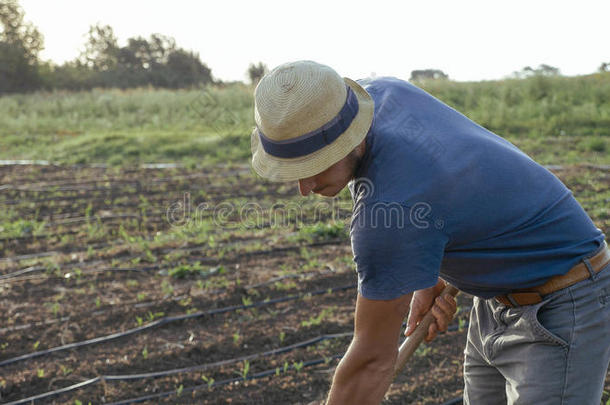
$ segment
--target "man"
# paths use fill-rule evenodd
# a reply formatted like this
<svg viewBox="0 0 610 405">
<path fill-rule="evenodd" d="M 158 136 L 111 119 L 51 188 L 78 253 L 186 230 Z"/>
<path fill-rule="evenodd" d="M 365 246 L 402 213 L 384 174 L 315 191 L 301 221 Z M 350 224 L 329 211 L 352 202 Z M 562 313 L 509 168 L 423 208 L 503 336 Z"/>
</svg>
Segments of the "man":
<svg viewBox="0 0 610 405">
<path fill-rule="evenodd" d="M 413 85 L 394 78 L 371 79 L 358 83 L 340 76 L 330 68 L 307 60 L 278 66 L 261 80 L 255 91 L 255 118 L 257 126 L 251 136 L 254 170 L 260 175 L 275 181 L 298 181 L 300 193 L 334 196 L 349 183 L 354 205 L 350 234 L 359 283 L 353 342 L 336 370 L 328 399 L 329 404 L 379 404 L 390 384 L 397 353 L 397 343 L 403 318 L 408 314 L 407 335 L 430 308 L 437 321 L 429 328 L 428 340 L 445 327 L 455 312 L 455 301 L 438 297 L 446 280 L 474 297 L 464 361 L 465 404 L 599 404 L 610 356 L 610 254 L 603 236 L 573 197 L 570 191 L 553 175 L 507 141 L 485 129 Z"/>
</svg>

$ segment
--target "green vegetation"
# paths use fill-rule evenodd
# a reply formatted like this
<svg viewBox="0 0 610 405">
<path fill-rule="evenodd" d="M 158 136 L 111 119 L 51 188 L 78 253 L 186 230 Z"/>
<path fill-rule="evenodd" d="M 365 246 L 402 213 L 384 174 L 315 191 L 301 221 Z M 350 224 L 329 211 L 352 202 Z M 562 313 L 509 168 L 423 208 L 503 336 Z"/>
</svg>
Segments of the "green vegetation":
<svg viewBox="0 0 610 405">
<path fill-rule="evenodd" d="M 536 75 L 523 79 L 509 79 L 501 81 L 463 82 L 439 81 L 428 81 L 421 83 L 422 87 L 433 95 L 465 114 L 478 123 L 503 136 L 533 137 L 544 136 L 610 136 L 610 71 L 584 76 L 572 77 Z"/>
<path fill-rule="evenodd" d="M 420 86 L 433 95 L 483 126 L 511 141 L 539 162 L 545 164 L 577 163 L 584 161 L 591 163 L 606 164 L 610 163 L 610 72 L 601 72 L 596 74 L 574 77 L 535 75 L 522 79 L 509 79 L 500 81 L 466 82 L 454 82 L 443 80 L 432 80 L 421 82 Z"/>
<path fill-rule="evenodd" d="M 299 239 L 310 241 L 316 241 L 334 239 L 345 239 L 349 236 L 346 224 L 341 222 L 330 222 L 324 223 L 320 222 L 310 225 L 301 227 L 299 231 Z"/>
<path fill-rule="evenodd" d="M 179 162 L 188 166 L 218 163 L 247 163 L 250 155 L 250 132 L 254 125 L 252 109 L 252 88 L 241 84 L 222 87 L 209 86 L 200 90 L 170 90 L 145 88 L 130 90 L 94 90 L 90 92 L 44 92 L 26 95 L 0 96 L 0 115 L 3 125 L 0 129 L 0 159 L 40 159 L 66 163 L 107 163 L 113 165 L 131 165 L 149 162 Z M 430 80 L 417 83 L 424 89 L 472 119 L 514 143 L 541 163 L 552 164 L 586 162 L 610 164 L 610 72 L 601 72 L 592 75 L 573 77 L 535 75 L 527 78 L 465 83 L 442 80 Z"/>
<path fill-rule="evenodd" d="M 249 139 L 244 134 L 250 132 L 252 125 L 251 91 L 247 86 L 236 85 L 223 88 L 210 87 L 202 90 L 163 90 L 141 89 L 125 91 L 113 90 L 70 93 L 60 92 L 5 96 L 0 98 L 0 118 L 3 123 L 0 133 L 0 159 L 40 159 L 68 163 L 80 163 L 103 162 L 113 165 L 128 165 L 149 162 L 181 162 L 188 165 L 237 161 L 243 161 L 249 154 Z"/>
<path fill-rule="evenodd" d="M 242 364 L 242 368 L 240 373 L 239 374 L 244 380 L 247 379 L 250 368 L 250 364 L 248 360 L 244 360 Z"/>
<path fill-rule="evenodd" d="M 33 220 L 18 219 L 13 221 L 0 222 L 0 238 L 24 237 L 31 236 L 37 236 L 42 234 L 45 226 L 45 222 L 40 222 Z"/>
<path fill-rule="evenodd" d="M 326 317 L 331 316 L 336 308 L 334 307 L 330 307 L 332 308 L 326 308 L 321 311 L 316 317 L 310 317 L 309 320 L 303 321 L 301 322 L 301 326 L 305 327 L 314 326 L 320 325 L 321 323 Z"/>
<path fill-rule="evenodd" d="M 211 388 L 214 383 L 214 378 L 208 377 L 202 374 L 201 379 L 208 384 L 208 388 Z"/>
</svg>

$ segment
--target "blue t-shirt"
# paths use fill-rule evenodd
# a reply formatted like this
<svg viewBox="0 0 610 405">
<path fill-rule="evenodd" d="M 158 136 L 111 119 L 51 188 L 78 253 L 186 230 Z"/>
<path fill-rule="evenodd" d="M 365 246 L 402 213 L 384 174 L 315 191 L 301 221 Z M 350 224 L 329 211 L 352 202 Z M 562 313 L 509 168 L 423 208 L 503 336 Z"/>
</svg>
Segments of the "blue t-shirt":
<svg viewBox="0 0 610 405">
<path fill-rule="evenodd" d="M 375 101 L 374 121 L 366 140 L 367 149 L 357 173 L 357 179 L 350 184 L 354 207 L 350 234 L 361 294 L 368 299 L 391 299 L 435 284 L 439 275 L 463 291 L 485 298 L 540 284 L 552 276 L 565 273 L 583 257 L 603 244 L 604 236 L 559 179 L 509 142 L 482 127 L 412 84 L 395 78 L 377 78 L 359 81 Z"/>
</svg>

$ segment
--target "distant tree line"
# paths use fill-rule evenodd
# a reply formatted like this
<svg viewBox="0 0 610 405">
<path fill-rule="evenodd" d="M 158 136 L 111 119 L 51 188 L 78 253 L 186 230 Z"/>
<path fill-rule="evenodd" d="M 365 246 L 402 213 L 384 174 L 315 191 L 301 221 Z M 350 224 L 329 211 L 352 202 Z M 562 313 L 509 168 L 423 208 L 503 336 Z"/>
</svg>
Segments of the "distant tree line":
<svg viewBox="0 0 610 405">
<path fill-rule="evenodd" d="M 251 63 L 248 68 L 247 72 L 250 80 L 253 85 L 257 85 L 258 83 L 267 72 L 268 74 L 268 69 L 266 65 L 261 62 L 260 62 L 256 64 Z"/>
<path fill-rule="evenodd" d="M 529 66 L 526 66 L 520 71 L 513 72 L 512 76 L 516 78 L 525 78 L 533 76 L 560 76 L 561 74 L 560 69 L 546 64 L 540 64 L 537 68 L 533 68 Z"/>
<path fill-rule="evenodd" d="M 126 46 L 120 46 L 112 28 L 107 25 L 97 25 L 90 27 L 84 49 L 78 58 L 58 66 L 51 63 L 41 61 L 38 56 L 44 45 L 43 36 L 32 24 L 24 21 L 24 13 L 16 0 L 0 0 L 0 93 L 24 92 L 41 89 L 68 89 L 73 90 L 90 89 L 96 87 L 115 87 L 122 88 L 144 86 L 149 86 L 172 88 L 182 88 L 214 82 L 210 70 L 200 59 L 198 54 L 177 47 L 174 39 L 158 34 L 152 34 L 148 39 L 141 37 L 129 38 Z"/>
<path fill-rule="evenodd" d="M 561 75 L 560 69 L 546 64 L 542 64 L 535 68 L 528 66 L 524 67 L 521 71 L 512 72 L 512 77 L 519 78 L 525 78 L 533 76 L 557 76 Z M 449 76 L 441 70 L 435 69 L 422 69 L 420 70 L 415 70 L 411 71 L 410 79 L 409 80 L 413 82 L 435 80 L 449 80 Z M 610 64 L 603 63 L 599 69 L 599 71 L 605 71 L 610 70 Z"/>
</svg>

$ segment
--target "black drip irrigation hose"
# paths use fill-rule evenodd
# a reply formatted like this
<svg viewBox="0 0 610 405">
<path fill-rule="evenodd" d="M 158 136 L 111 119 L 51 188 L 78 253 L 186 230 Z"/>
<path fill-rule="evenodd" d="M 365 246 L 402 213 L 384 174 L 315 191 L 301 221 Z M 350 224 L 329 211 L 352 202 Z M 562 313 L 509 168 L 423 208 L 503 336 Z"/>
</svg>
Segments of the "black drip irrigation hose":
<svg viewBox="0 0 610 405">
<path fill-rule="evenodd" d="M 289 352 L 301 348 L 308 347 L 323 341 L 353 336 L 353 332 L 346 332 L 344 333 L 320 335 L 311 339 L 264 352 L 255 353 L 241 357 L 193 366 L 147 373 L 118 375 L 104 375 L 95 377 L 73 385 L 20 400 L 9 403 L 8 405 L 32 403 L 37 400 L 48 398 L 83 388 L 87 386 L 107 381 L 129 381 L 163 377 L 176 374 L 206 370 L 212 368 L 224 366 L 240 362 L 253 360 L 262 357 L 268 357 Z M 236 378 L 218 382 L 211 385 L 206 385 L 208 388 L 223 385 L 237 381 L 242 381 L 243 378 Z M 158 396 L 149 396 L 127 400 L 136 402 L 117 402 L 120 403 L 132 403 L 141 402 Z M 459 397 L 442 404 L 443 405 L 456 405 L 461 403 L 463 397 Z M 259 378 L 266 375 L 271 371 L 277 373 L 277 368 L 273 370 L 268 370 L 253 376 L 247 379 Z M 450 325 L 447 331 L 454 331 L 459 329 L 459 325 Z M 155 395 L 161 395 L 168 396 L 178 392 L 176 390 Z M 339 358 L 342 356 L 335 356 L 332 358 Z M 307 364 L 303 362 L 303 367 Z"/>
<path fill-rule="evenodd" d="M 260 307 L 290 301 L 301 299 L 311 296 L 347 290 L 356 288 L 356 283 L 344 286 L 318 290 L 312 292 L 281 297 L 271 300 L 261 301 L 247 305 L 238 305 L 197 312 L 191 314 L 168 317 L 161 318 L 148 324 L 143 326 L 112 334 L 83 341 L 73 343 L 27 354 L 4 360 L 0 362 L 0 367 L 42 356 L 50 354 L 95 344 L 103 343 L 134 334 L 163 325 L 174 322 L 197 318 L 206 316 L 210 316 L 242 309 L 247 309 Z"/>
<path fill-rule="evenodd" d="M 0 284 L 7 284 L 33 280 L 62 280 L 72 278 L 72 273 L 68 272 L 61 276 L 53 275 L 29 275 L 25 276 L 18 272 L 6 274 L 5 276 L 0 277 Z M 81 275 L 90 275 L 108 272 L 127 272 L 146 273 L 153 270 L 161 269 L 160 265 L 152 265 L 154 266 L 131 267 L 125 268 L 105 267 L 94 269 L 81 270 Z M 48 270 L 45 268 L 39 268 L 28 271 L 29 272 L 44 272 Z M 78 267 L 75 264 L 73 267 Z"/>
<path fill-rule="evenodd" d="M 100 381 L 100 377 L 95 377 L 95 378 L 88 380 L 82 382 L 77 384 L 60 389 L 50 392 L 11 402 L 4 405 L 29 404 L 33 404 L 34 401 L 58 395 L 78 389 L 92 384 Z"/>
<path fill-rule="evenodd" d="M 328 240 L 303 244 L 286 246 L 260 250 L 241 252 L 223 260 L 225 264 L 231 264 L 245 257 L 258 256 L 299 250 L 304 247 L 317 247 L 345 243 L 347 239 L 337 238 Z M 135 268 L 120 268 L 108 267 L 90 270 L 83 270 L 81 275 L 96 274 L 107 272 L 119 272 L 123 271 L 132 272 L 142 272 L 173 267 L 173 265 L 165 266 L 155 265 Z M 0 277 L 0 284 L 5 284 L 36 279 L 61 279 L 66 278 L 61 276 L 22 276 L 24 274 L 8 273 Z M 198 257 L 190 257 L 187 263 L 199 262 L 201 264 L 212 265 L 216 265 L 220 264 L 219 259 L 215 257 L 204 256 Z M 243 241 L 227 243 L 222 247 L 243 246 Z M 80 263 L 69 264 L 66 268 L 79 267 Z M 63 252 L 51 251 L 49 255 L 62 253 Z M 21 258 L 31 258 L 32 255 L 21 256 Z M 36 270 L 32 270 L 29 272 L 42 271 L 43 267 Z M 0 259 L 1 260 L 10 260 L 12 258 Z M 135 255 L 128 258 L 140 257 Z"/>
<path fill-rule="evenodd" d="M 140 178 L 114 177 L 103 178 L 100 180 L 90 180 L 91 177 L 85 177 L 76 179 L 72 176 L 67 177 L 56 178 L 49 182 L 28 183 L 22 184 L 24 179 L 15 179 L 15 183 L 21 185 L 17 186 L 10 184 L 0 185 L 0 191 L 5 189 L 18 190 L 26 189 L 27 192 L 32 188 L 39 187 L 33 191 L 47 191 L 55 187 L 62 186 L 73 186 L 95 184 L 124 184 L 132 185 L 140 182 Z M 188 171 L 184 171 L 184 173 L 191 173 L 167 177 L 153 177 L 149 183 L 139 183 L 145 185 L 150 184 L 176 182 L 183 180 L 191 180 L 195 178 L 200 178 L 208 180 L 213 179 L 222 179 L 236 175 L 238 178 L 240 174 L 250 175 L 250 169 L 246 166 L 242 168 L 232 168 L 228 170 L 217 172 L 212 171 L 205 173 L 192 173 Z M 124 170 L 120 172 L 124 175 L 131 173 L 139 174 L 144 169 L 164 169 L 165 164 L 142 165 L 144 166 L 131 170 Z M 4 161 L 0 161 L 0 167 L 4 166 Z M 71 169 L 81 169 L 76 166 Z M 221 175 L 216 174 L 221 173 Z"/>
<path fill-rule="evenodd" d="M 443 404 L 440 405 L 458 405 L 463 404 L 463 398 L 464 397 L 460 396 L 443 403 Z"/>
<path fill-rule="evenodd" d="M 261 357 L 268 357 L 289 352 L 296 349 L 310 346 L 325 340 L 335 339 L 352 336 L 352 332 L 338 334 L 322 335 L 299 343 L 260 353 L 256 353 L 249 355 L 237 358 L 183 368 L 140 374 L 114 375 L 104 375 L 89 379 L 77 384 L 12 402 L 9 404 L 23 404 L 30 403 L 34 401 L 48 398 L 79 389 L 101 382 L 114 381 L 128 381 L 163 377 L 175 374 L 199 371 L 255 359 Z M 219 385 L 225 385 L 230 380 L 226 380 L 210 385 L 205 386 L 213 387 Z M 240 379 L 231 379 L 229 382 L 240 381 Z"/>
<path fill-rule="evenodd" d="M 0 280 L 17 277 L 18 276 L 25 274 L 34 272 L 45 271 L 46 269 L 45 267 L 39 266 L 32 266 L 25 269 L 19 270 L 14 272 L 1 275 L 0 276 Z"/>
<path fill-rule="evenodd" d="M 287 372 L 287 371 L 297 368 L 294 364 L 285 369 L 280 367 L 263 371 L 246 377 L 237 377 L 216 382 L 210 385 L 204 384 L 160 393 L 151 395 L 134 398 L 111 403 L 108 405 L 127 405 L 142 402 L 153 399 L 172 396 L 173 395 L 183 395 L 184 393 L 211 388 L 248 380 L 253 380 Z M 327 363 L 331 360 L 340 359 L 344 356 L 340 355 L 335 355 L 331 357 L 318 359 L 304 362 L 299 366 L 299 370 L 303 367 L 308 367 L 325 363 Z"/>
</svg>

